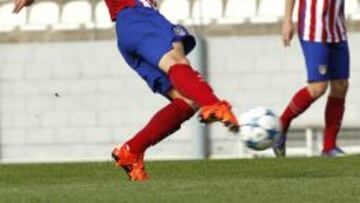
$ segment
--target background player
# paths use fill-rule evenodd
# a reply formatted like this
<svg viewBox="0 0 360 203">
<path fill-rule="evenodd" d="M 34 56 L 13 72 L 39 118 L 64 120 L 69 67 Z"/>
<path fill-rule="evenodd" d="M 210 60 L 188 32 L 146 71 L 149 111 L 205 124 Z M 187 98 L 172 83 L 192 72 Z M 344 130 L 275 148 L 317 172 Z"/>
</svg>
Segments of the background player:
<svg viewBox="0 0 360 203">
<path fill-rule="evenodd" d="M 200 108 L 199 116 L 201 121 L 205 123 L 210 123 L 215 121 L 219 121 L 223 123 L 228 127 L 230 131 L 237 132 L 239 127 L 237 120 L 231 111 L 231 106 L 225 101 L 221 101 L 213 92 L 212 88 L 202 79 L 201 75 L 192 68 L 186 56 L 195 46 L 195 39 L 181 26 L 172 24 L 157 11 L 157 4 L 155 0 L 105 0 L 112 20 L 116 22 L 116 29 L 118 41 L 118 48 L 126 61 L 147 83 L 153 91 L 161 94 L 170 100 L 170 104 L 166 106 L 154 115 L 147 125 L 131 139 L 121 146 L 115 148 L 112 155 L 118 165 L 126 171 L 131 181 L 140 181 L 148 179 L 148 175 L 145 171 L 143 159 L 145 150 L 149 147 L 156 144 L 160 141 L 180 128 L 181 124 L 193 116 L 196 111 Z M 14 12 L 19 12 L 23 7 L 31 4 L 33 0 L 15 0 L 15 7 Z"/>
<path fill-rule="evenodd" d="M 344 9 L 345 0 L 299 0 L 298 21 L 298 32 L 302 49 L 306 62 L 308 81 L 309 85 L 296 93 L 280 118 L 282 125 L 283 134 L 274 146 L 274 152 L 279 157 L 285 157 L 285 151 L 286 135 L 291 122 L 295 118 L 302 113 L 315 101 L 325 93 L 330 84 L 330 92 L 325 111 L 325 122 L 324 139 L 322 156 L 337 156 L 345 154 L 336 144 L 336 140 L 341 124 L 343 118 L 346 94 L 348 89 L 349 67 L 349 53 L 346 32 Z M 292 18 L 295 2 L 295 0 L 287 0 L 282 35 L 285 46 L 289 46 L 293 36 L 293 27 Z"/>
</svg>

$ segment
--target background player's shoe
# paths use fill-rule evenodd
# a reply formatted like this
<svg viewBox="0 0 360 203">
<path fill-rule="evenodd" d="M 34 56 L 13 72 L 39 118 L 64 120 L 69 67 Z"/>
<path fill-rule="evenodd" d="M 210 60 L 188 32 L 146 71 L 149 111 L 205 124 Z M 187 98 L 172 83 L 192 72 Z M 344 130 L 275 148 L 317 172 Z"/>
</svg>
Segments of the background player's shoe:
<svg viewBox="0 0 360 203">
<path fill-rule="evenodd" d="M 200 122 L 207 124 L 218 121 L 223 123 L 224 125 L 228 127 L 230 131 L 235 133 L 239 131 L 239 125 L 237 120 L 235 116 L 231 110 L 231 106 L 228 102 L 224 101 L 222 101 L 212 105 L 210 105 L 202 107 L 199 114 L 199 118 Z"/>
<path fill-rule="evenodd" d="M 346 154 L 343 150 L 338 147 L 335 147 L 334 149 L 327 151 L 322 151 L 322 152 L 321 156 L 324 157 L 341 157 L 346 155 Z"/>
<path fill-rule="evenodd" d="M 132 154 L 129 150 L 129 149 L 128 145 L 123 145 L 124 146 L 117 146 L 114 150 L 113 149 L 112 156 L 116 163 L 116 165 L 121 167 L 124 169 L 128 176 L 130 181 L 144 181 L 150 178 L 148 176 L 145 171 L 145 167 L 143 159 L 144 155 L 145 154 Z"/>
<path fill-rule="evenodd" d="M 287 139 L 286 135 L 282 134 L 280 134 L 278 138 L 274 144 L 273 146 L 273 150 L 277 158 L 278 157 L 286 157 L 286 137 Z"/>
</svg>

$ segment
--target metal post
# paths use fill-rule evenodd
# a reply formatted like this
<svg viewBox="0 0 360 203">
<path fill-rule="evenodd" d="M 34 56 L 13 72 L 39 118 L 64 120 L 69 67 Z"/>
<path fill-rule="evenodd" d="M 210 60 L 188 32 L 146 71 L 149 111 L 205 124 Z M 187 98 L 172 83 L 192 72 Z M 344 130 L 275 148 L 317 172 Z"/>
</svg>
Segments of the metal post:
<svg viewBox="0 0 360 203">
<path fill-rule="evenodd" d="M 3 160 L 3 147 L 4 147 L 2 143 L 2 131 L 3 131 L 1 126 L 2 122 L 1 117 L 0 118 L 0 164 Z M 1 101 L 2 95 L 1 96 L 2 92 L 0 91 L 0 106 L 2 101 L 2 99 Z M 0 110 L 0 114 L 2 113 Z M 0 89 L 1 91 L 1 87 Z"/>
<path fill-rule="evenodd" d="M 313 156 L 314 145 L 313 140 L 313 130 L 309 127 L 307 128 L 306 129 L 306 142 L 307 156 L 309 157 Z"/>
<path fill-rule="evenodd" d="M 316 137 L 317 143 L 317 149 L 316 149 L 318 154 L 322 154 L 321 153 L 323 142 L 323 134 L 321 129 L 317 129 Z"/>
<path fill-rule="evenodd" d="M 1 127 L 0 128 L 0 164 L 2 162 L 3 156 L 3 152 L 2 137 L 2 131 Z M 0 121 L 0 126 L 1 126 L 1 119 Z"/>
<path fill-rule="evenodd" d="M 194 126 L 192 130 L 192 138 L 191 142 L 192 150 L 192 158 L 197 159 L 201 159 L 208 158 L 209 156 L 209 130 L 206 126 L 200 125 L 197 118 L 196 118 L 192 120 L 192 126 Z M 197 45 L 193 52 L 191 53 L 190 58 L 193 67 L 197 69 L 202 75 L 206 80 L 207 78 L 207 68 L 206 43 L 204 38 L 200 37 L 196 37 Z"/>
</svg>

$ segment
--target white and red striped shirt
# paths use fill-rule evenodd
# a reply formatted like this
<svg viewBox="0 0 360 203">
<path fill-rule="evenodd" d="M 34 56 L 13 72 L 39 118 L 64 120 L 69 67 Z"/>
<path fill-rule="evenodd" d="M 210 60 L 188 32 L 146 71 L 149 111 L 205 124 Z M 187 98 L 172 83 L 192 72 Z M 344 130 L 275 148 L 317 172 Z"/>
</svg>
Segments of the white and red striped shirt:
<svg viewBox="0 0 360 203">
<path fill-rule="evenodd" d="M 344 12 L 344 8 L 345 0 L 299 0 L 299 11 L 298 30 L 300 38 L 305 41 L 316 42 L 323 42 L 334 43 L 348 40 L 347 39 L 346 28 Z"/>
</svg>

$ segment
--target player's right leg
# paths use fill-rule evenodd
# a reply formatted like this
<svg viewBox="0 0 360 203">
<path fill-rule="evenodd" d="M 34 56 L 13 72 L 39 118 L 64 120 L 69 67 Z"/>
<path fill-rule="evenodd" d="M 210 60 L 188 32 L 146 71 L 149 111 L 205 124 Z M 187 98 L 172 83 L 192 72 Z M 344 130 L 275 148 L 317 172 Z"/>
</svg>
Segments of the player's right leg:
<svg viewBox="0 0 360 203">
<path fill-rule="evenodd" d="M 239 131 L 239 125 L 235 116 L 232 112 L 230 104 L 225 101 L 221 101 L 214 93 L 210 86 L 202 77 L 198 72 L 193 69 L 185 55 L 184 47 L 181 42 L 175 42 L 172 49 L 168 52 L 164 54 L 159 63 L 159 67 L 167 74 L 175 89 L 177 90 L 187 97 L 199 104 L 201 108 L 199 115 L 200 121 L 204 123 L 210 123 L 217 121 L 224 123 L 228 127 L 230 131 L 235 132 Z"/>
<path fill-rule="evenodd" d="M 312 82 L 308 84 L 308 86 L 301 89 L 294 95 L 291 101 L 281 116 L 280 119 L 282 127 L 282 131 L 285 135 L 286 134 L 290 125 L 292 120 L 301 114 L 308 109 L 311 104 L 323 95 L 326 91 L 328 87 L 328 83 L 329 82 L 326 81 L 322 82 Z"/>
<path fill-rule="evenodd" d="M 282 133 L 273 147 L 273 151 L 277 157 L 286 157 L 286 140 L 287 134 L 291 121 L 307 110 L 311 105 L 314 102 L 325 93 L 328 87 L 329 76 L 329 72 L 328 67 L 329 63 L 328 48 L 326 44 L 301 41 L 302 48 L 305 58 L 307 70 L 308 82 L 309 80 L 308 86 L 301 89 L 295 94 L 283 113 L 280 117 L 280 121 L 282 128 Z"/>
<path fill-rule="evenodd" d="M 303 88 L 296 93 L 280 117 L 281 130 L 281 134 L 273 147 L 274 152 L 277 157 L 286 157 L 286 145 L 287 133 L 291 123 L 293 119 L 294 119 L 300 115 L 308 109 L 314 101 L 315 101 L 320 97 L 326 92 L 328 86 L 328 82 L 314 82 Z"/>
</svg>

